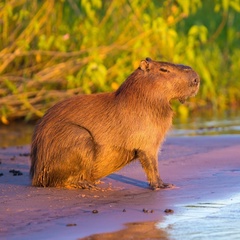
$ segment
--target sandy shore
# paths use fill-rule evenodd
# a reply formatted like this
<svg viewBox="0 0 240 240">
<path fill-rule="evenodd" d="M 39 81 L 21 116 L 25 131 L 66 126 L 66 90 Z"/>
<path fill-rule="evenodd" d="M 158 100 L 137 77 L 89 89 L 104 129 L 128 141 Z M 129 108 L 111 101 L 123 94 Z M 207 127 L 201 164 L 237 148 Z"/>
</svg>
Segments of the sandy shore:
<svg viewBox="0 0 240 240">
<path fill-rule="evenodd" d="M 228 197 L 240 192 L 240 135 L 224 135 L 218 136 L 174 137 L 168 137 L 159 156 L 159 170 L 164 181 L 172 183 L 177 187 L 169 190 L 152 191 L 148 189 L 145 176 L 138 161 L 131 164 L 120 171 L 102 180 L 101 189 L 97 191 L 56 189 L 52 188 L 31 188 L 28 174 L 29 168 L 29 146 L 0 149 L 0 176 L 0 201 L 0 239 L 119 239 L 119 235 L 126 239 L 170 239 L 168 232 L 155 227 L 155 223 L 163 221 L 166 215 L 165 208 L 174 210 L 171 216 L 177 215 L 181 210 L 179 205 L 194 202 L 207 202 Z"/>
</svg>

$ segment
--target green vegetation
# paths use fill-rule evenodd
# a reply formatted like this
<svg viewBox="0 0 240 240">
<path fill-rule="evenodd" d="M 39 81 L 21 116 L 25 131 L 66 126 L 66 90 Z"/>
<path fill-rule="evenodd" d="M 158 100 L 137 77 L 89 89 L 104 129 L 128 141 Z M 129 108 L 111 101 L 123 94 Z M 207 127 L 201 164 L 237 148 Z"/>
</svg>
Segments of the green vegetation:
<svg viewBox="0 0 240 240">
<path fill-rule="evenodd" d="M 240 102 L 240 24 L 240 0 L 164 0 L 160 1 L 120 0 L 113 1 L 95 0 L 51 0 L 47 1 L 35 0 L 7 0 L 0 3 L 0 122 L 7 123 L 11 120 L 22 118 L 28 120 L 41 117 L 47 109 L 57 101 L 78 93 L 91 93 L 103 91 L 114 91 L 137 66 L 142 58 L 149 57 L 153 59 L 185 64 L 191 66 L 200 74 L 202 81 L 199 94 L 185 105 L 174 102 L 174 108 L 183 116 L 187 116 L 188 112 L 201 108 L 209 108 L 222 111 L 227 108 L 236 107 Z"/>
</svg>

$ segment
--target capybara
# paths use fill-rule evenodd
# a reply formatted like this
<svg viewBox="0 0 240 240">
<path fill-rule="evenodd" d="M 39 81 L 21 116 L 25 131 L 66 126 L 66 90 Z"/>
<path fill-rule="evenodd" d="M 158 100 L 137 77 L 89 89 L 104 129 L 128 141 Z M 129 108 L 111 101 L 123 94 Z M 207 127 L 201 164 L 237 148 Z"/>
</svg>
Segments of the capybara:
<svg viewBox="0 0 240 240">
<path fill-rule="evenodd" d="M 146 174 L 151 189 L 158 189 L 172 186 L 163 182 L 158 172 L 158 151 L 166 133 L 172 124 L 173 112 L 170 105 L 170 99 L 179 99 L 182 103 L 189 97 L 196 95 L 200 84 L 200 79 L 198 75 L 192 68 L 188 66 L 156 61 L 147 58 L 140 62 L 140 66 L 129 76 L 115 92 L 84 95 L 75 96 L 58 103 L 49 109 L 37 125 L 33 135 L 31 149 L 31 168 L 32 186 L 78 188 L 93 188 L 98 180 L 120 169 L 134 160 L 139 160 Z"/>
</svg>

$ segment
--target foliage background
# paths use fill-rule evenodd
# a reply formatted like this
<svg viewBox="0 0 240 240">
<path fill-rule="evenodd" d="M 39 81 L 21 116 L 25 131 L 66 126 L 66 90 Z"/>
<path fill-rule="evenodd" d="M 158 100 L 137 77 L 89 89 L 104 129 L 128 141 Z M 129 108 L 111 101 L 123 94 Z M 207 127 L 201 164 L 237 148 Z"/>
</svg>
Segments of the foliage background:
<svg viewBox="0 0 240 240">
<path fill-rule="evenodd" d="M 149 57 L 153 59 L 174 62 L 192 66 L 200 75 L 202 80 L 199 94 L 194 98 L 190 99 L 186 105 L 181 105 L 176 102 L 173 103 L 175 109 L 183 118 L 188 116 L 189 112 L 209 108 L 215 111 L 222 111 L 226 109 L 238 107 L 240 102 L 240 23 L 240 0 L 147 0 L 143 1 L 139 0 L 50 0 L 46 1 L 34 0 L 8 0 L 0 2 L 0 114 L 1 122 L 6 124 L 10 121 L 22 118 L 29 120 L 41 117 L 48 108 L 58 101 L 77 93 L 91 93 L 116 90 L 131 72 L 138 67 L 140 60 Z"/>
</svg>

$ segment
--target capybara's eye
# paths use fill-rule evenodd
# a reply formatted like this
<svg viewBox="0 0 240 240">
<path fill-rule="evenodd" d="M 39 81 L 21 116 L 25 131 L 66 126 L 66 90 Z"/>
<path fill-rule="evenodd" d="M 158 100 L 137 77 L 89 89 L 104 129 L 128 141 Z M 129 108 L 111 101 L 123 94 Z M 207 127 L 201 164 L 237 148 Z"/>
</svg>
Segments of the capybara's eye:
<svg viewBox="0 0 240 240">
<path fill-rule="evenodd" d="M 171 72 L 165 68 L 160 68 L 160 71 L 165 72 Z"/>
</svg>

